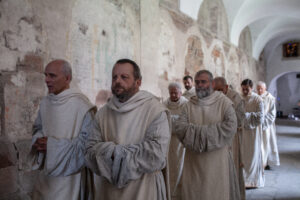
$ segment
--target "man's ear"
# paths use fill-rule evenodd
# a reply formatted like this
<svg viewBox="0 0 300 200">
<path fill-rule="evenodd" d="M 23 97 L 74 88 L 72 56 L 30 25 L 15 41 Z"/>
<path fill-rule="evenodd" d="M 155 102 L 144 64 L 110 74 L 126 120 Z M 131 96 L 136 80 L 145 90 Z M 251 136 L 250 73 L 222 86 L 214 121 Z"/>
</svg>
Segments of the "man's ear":
<svg viewBox="0 0 300 200">
<path fill-rule="evenodd" d="M 215 88 L 215 81 L 213 79 L 212 84 L 212 88 Z"/>
<path fill-rule="evenodd" d="M 225 85 L 226 91 L 228 89 L 229 85 Z"/>
<path fill-rule="evenodd" d="M 142 80 L 140 79 L 139 79 L 137 80 L 136 81 L 137 86 L 139 86 L 140 88 Z"/>
<path fill-rule="evenodd" d="M 71 81 L 71 76 L 67 75 L 69 76 L 66 76 L 66 80 L 69 84 Z"/>
</svg>

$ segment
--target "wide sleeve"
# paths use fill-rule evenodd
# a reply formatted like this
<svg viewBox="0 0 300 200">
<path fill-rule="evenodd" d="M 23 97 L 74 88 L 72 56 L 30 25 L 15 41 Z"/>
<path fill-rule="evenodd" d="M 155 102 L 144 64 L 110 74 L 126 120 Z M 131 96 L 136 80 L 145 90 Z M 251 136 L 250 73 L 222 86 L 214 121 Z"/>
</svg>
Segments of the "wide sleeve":
<svg viewBox="0 0 300 200">
<path fill-rule="evenodd" d="M 31 167 L 32 170 L 38 170 L 42 168 L 44 163 L 45 157 L 45 153 L 38 152 L 35 148 L 31 147 L 31 150 L 27 158 L 27 161 Z M 40 111 L 39 109 L 37 117 L 33 125 L 32 133 L 32 139 L 31 146 L 35 143 L 38 138 L 44 137 L 44 135 L 42 129 L 42 123 Z"/>
<path fill-rule="evenodd" d="M 265 113 L 263 127 L 264 131 L 266 129 L 274 123 L 276 118 L 276 112 L 275 99 L 273 99 L 269 102 L 270 104 L 269 109 L 267 113 Z"/>
<path fill-rule="evenodd" d="M 47 144 L 47 157 L 45 165 L 45 170 L 48 176 L 66 176 L 74 174 L 79 172 L 85 165 L 85 161 L 84 157 L 85 151 L 85 143 L 87 139 L 88 135 L 88 129 L 93 119 L 93 114 L 90 110 L 85 116 L 78 136 L 74 138 L 70 139 L 59 139 L 52 137 L 48 137 Z"/>
<path fill-rule="evenodd" d="M 236 111 L 237 121 L 237 126 L 240 127 L 244 124 L 243 123 L 245 116 L 245 103 L 242 99 L 237 105 L 235 111 Z"/>
<path fill-rule="evenodd" d="M 253 129 L 262 124 L 263 124 L 264 120 L 264 108 L 263 101 L 259 101 L 257 104 L 257 108 L 255 112 L 246 112 L 245 115 L 244 125 L 246 129 Z"/>
<path fill-rule="evenodd" d="M 235 112 L 233 107 L 229 106 L 225 111 L 224 116 L 222 121 L 218 123 L 207 125 L 200 125 L 189 123 L 187 116 L 187 109 L 185 108 L 180 116 L 179 120 L 174 122 L 173 125 L 175 128 L 175 133 L 179 139 L 183 144 L 186 148 L 199 153 L 204 152 L 212 151 L 223 147 L 230 144 L 235 133 L 237 128 L 237 121 Z"/>
</svg>

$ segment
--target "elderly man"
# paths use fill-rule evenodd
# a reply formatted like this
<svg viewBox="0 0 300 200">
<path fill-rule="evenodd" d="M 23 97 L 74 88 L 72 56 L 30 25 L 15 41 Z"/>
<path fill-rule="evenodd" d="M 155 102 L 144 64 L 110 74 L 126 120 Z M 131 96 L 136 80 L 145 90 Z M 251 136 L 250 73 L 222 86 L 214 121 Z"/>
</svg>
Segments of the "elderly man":
<svg viewBox="0 0 300 200">
<path fill-rule="evenodd" d="M 140 200 L 163 200 L 167 198 L 167 189 L 162 171 L 166 167 L 170 133 L 167 110 L 159 101 L 155 96 L 148 92 L 139 90 L 142 78 L 139 67 L 134 61 L 127 59 L 121 59 L 116 62 L 112 71 L 112 83 L 111 87 L 113 96 L 106 105 L 97 112 L 86 147 L 87 148 L 86 159 L 89 167 L 97 174 L 101 177 L 101 184 L 95 188 L 101 195 L 96 199 L 114 200 L 127 200 L 131 199 Z"/>
<path fill-rule="evenodd" d="M 84 165 L 84 155 L 85 147 L 84 143 L 87 136 L 87 128 L 92 121 L 95 107 L 90 102 L 87 97 L 75 89 L 70 89 L 70 83 L 72 79 L 72 73 L 70 65 L 67 61 L 61 60 L 54 60 L 47 65 L 45 69 L 45 80 L 49 94 L 41 101 L 38 115 L 33 127 L 32 149 L 29 156 L 32 165 L 34 170 L 41 170 L 35 184 L 35 188 L 33 194 L 33 199 L 40 200 L 40 199 L 51 200 L 65 200 L 92 199 L 92 195 L 87 188 L 91 189 L 91 182 L 88 182 L 90 175 Z"/>
<path fill-rule="evenodd" d="M 214 85 L 214 90 L 222 92 L 233 102 L 233 106 L 235 110 L 237 116 L 238 128 L 232 143 L 231 148 L 236 169 L 239 181 L 241 199 L 245 199 L 245 189 L 243 173 L 242 165 L 241 152 L 240 154 L 241 146 L 240 142 L 241 140 L 241 135 L 242 125 L 245 113 L 244 106 L 244 102 L 241 96 L 235 91 L 229 88 L 229 87 L 225 78 L 223 77 L 216 77 L 214 80 L 215 84 Z"/>
<path fill-rule="evenodd" d="M 171 139 L 168 158 L 169 162 L 169 166 L 171 166 L 169 170 L 170 178 L 170 187 L 172 199 L 176 200 L 180 199 L 180 193 L 181 189 L 180 178 L 181 178 L 184 161 L 185 149 L 181 143 L 178 139 L 175 134 L 172 134 Z M 165 105 L 169 110 L 171 114 L 171 118 L 175 120 L 178 119 L 183 107 L 186 103 L 188 100 L 184 97 L 182 96 L 181 87 L 179 83 L 173 82 L 175 83 L 170 83 L 168 87 L 169 93 L 169 97 L 164 103 Z"/>
<path fill-rule="evenodd" d="M 251 91 L 253 87 L 253 82 L 249 79 L 244 79 L 241 84 L 243 97 L 245 104 L 245 116 L 243 132 L 241 145 L 242 149 L 241 150 L 244 167 L 244 174 L 245 184 L 246 188 L 255 188 L 264 186 L 264 171 L 263 166 L 261 146 L 262 138 L 262 126 L 264 119 L 264 111 L 263 102 L 260 96 Z"/>
<path fill-rule="evenodd" d="M 175 129 L 175 133 L 186 149 L 185 159 L 182 177 L 182 199 L 187 200 L 231 200 L 240 199 L 239 188 L 233 161 L 228 150 L 237 128 L 237 121 L 235 112 L 231 101 L 223 94 L 213 90 L 213 77 L 210 71 L 202 70 L 197 72 L 195 76 L 196 96 L 192 97 L 189 102 L 185 105 L 178 121 L 174 122 Z"/>
<path fill-rule="evenodd" d="M 196 95 L 195 90 L 195 88 L 193 86 L 193 78 L 191 76 L 187 75 L 183 77 L 183 80 L 184 86 L 186 90 L 183 94 L 184 97 L 188 99 L 192 98 L 191 97 Z"/>
<path fill-rule="evenodd" d="M 276 132 L 275 121 L 276 117 L 276 113 L 275 98 L 268 92 L 267 91 L 266 85 L 264 82 L 260 81 L 257 84 L 257 92 L 263 100 L 264 106 L 264 121 L 262 126 L 263 130 L 262 139 L 262 146 L 263 166 L 264 168 L 269 169 L 271 164 L 272 165 L 280 165 L 280 163 L 277 144 Z"/>
</svg>

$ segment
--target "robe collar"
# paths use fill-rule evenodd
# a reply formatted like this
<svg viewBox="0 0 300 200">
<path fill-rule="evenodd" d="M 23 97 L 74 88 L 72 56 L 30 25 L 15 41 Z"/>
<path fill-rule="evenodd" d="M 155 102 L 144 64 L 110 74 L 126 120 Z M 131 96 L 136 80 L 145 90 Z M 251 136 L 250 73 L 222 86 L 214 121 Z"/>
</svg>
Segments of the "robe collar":
<svg viewBox="0 0 300 200">
<path fill-rule="evenodd" d="M 51 104 L 57 105 L 61 105 L 67 103 L 69 99 L 74 98 L 72 97 L 77 97 L 81 99 L 90 104 L 91 104 L 88 98 L 79 91 L 81 90 L 74 88 L 69 88 L 56 95 L 52 93 L 47 95 L 46 98 Z"/>
<path fill-rule="evenodd" d="M 191 97 L 190 101 L 194 104 L 197 105 L 204 106 L 208 106 L 213 104 L 221 98 L 225 96 L 222 92 L 216 91 L 215 91 L 210 95 L 208 96 L 201 99 L 200 99 L 196 96 Z"/>
<path fill-rule="evenodd" d="M 188 101 L 184 96 L 181 96 L 179 100 L 177 102 L 173 102 L 169 99 L 171 98 L 168 98 L 167 103 L 167 107 L 170 109 L 176 109 L 178 108 Z"/>
</svg>

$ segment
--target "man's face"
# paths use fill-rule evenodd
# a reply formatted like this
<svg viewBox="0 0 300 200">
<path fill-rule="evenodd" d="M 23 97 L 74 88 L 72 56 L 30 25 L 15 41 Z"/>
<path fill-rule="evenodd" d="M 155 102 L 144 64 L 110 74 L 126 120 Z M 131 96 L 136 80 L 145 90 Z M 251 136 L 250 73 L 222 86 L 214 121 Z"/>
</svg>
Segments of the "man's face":
<svg viewBox="0 0 300 200">
<path fill-rule="evenodd" d="M 189 78 L 187 80 L 183 80 L 184 86 L 186 90 L 190 90 L 192 88 L 193 84 L 192 80 Z"/>
<path fill-rule="evenodd" d="M 196 77 L 195 76 L 195 81 L 196 93 L 198 97 L 199 98 L 203 98 L 209 96 L 213 91 L 213 82 L 210 81 L 209 76 L 208 74 L 204 73 Z"/>
<path fill-rule="evenodd" d="M 266 89 L 265 87 L 261 85 L 257 85 L 257 91 L 259 95 L 261 95 L 265 93 Z"/>
<path fill-rule="evenodd" d="M 69 88 L 69 85 L 71 80 L 70 76 L 67 76 L 63 73 L 62 68 L 62 63 L 58 61 L 52 61 L 47 65 L 44 73 L 45 77 L 45 82 L 48 88 L 48 92 L 49 94 L 52 93 L 56 95 Z"/>
<path fill-rule="evenodd" d="M 135 80 L 133 66 L 129 63 L 126 63 L 122 64 L 116 64 L 113 69 L 112 74 L 112 82 L 111 89 L 113 94 L 118 98 L 120 102 L 125 102 L 137 92 L 138 92 L 139 88 L 141 84 L 141 80 Z"/>
<path fill-rule="evenodd" d="M 215 91 L 219 91 L 224 93 L 226 96 L 228 89 L 228 85 L 225 85 L 223 84 L 219 81 L 215 81 L 214 88 Z"/>
<path fill-rule="evenodd" d="M 179 89 L 175 87 L 171 87 L 169 90 L 170 100 L 173 102 L 177 102 L 180 98 L 182 94 L 180 90 L 181 89 Z"/>
<path fill-rule="evenodd" d="M 250 93 L 251 95 L 252 89 L 249 85 L 242 85 L 241 88 L 242 86 L 242 90 L 243 96 L 248 96 Z"/>
</svg>

